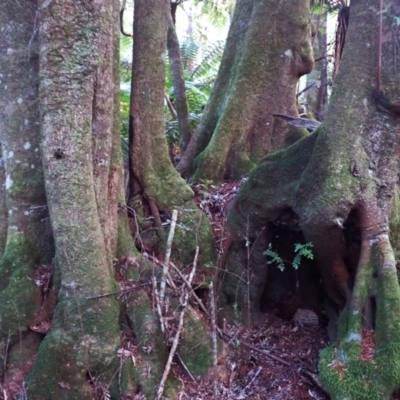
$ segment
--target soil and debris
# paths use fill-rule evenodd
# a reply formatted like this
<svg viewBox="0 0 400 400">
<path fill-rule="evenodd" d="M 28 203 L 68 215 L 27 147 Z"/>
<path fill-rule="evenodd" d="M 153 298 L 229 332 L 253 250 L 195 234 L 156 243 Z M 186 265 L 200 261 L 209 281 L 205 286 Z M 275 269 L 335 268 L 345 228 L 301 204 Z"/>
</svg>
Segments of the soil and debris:
<svg viewBox="0 0 400 400">
<path fill-rule="evenodd" d="M 276 400 L 309 399 L 326 400 L 330 398 L 319 385 L 317 366 L 320 351 L 329 344 L 325 321 L 312 311 L 299 309 L 289 318 L 283 319 L 276 309 L 270 308 L 263 311 L 256 324 L 250 328 L 245 328 L 239 325 L 219 327 L 219 340 L 223 343 L 217 369 L 204 378 L 195 377 L 188 371 L 184 369 L 179 361 L 179 348 L 172 367 L 174 376 L 182 383 L 178 400 L 206 400 L 218 398 L 222 400 L 261 399 Z M 215 237 L 217 254 L 222 254 L 226 250 L 227 224 L 227 215 L 234 199 L 243 181 L 224 183 L 218 187 L 204 183 L 193 186 L 197 204 L 209 217 Z M 136 366 L 143 362 L 136 345 L 136 339 L 129 328 L 121 334 L 121 346 L 117 353 L 122 363 L 127 359 L 131 359 Z M 122 302 L 129 292 L 150 284 L 125 280 L 125 266 L 138 262 L 127 258 L 116 270 L 116 278 L 120 286 L 118 297 Z M 375 349 L 375 339 L 373 330 L 363 329 L 363 346 L 360 359 L 369 360 L 373 357 Z M 49 289 L 52 272 L 51 267 L 40 267 L 35 277 L 35 281 L 42 291 L 45 297 L 49 297 Z M 183 278 L 172 261 L 172 281 L 183 286 Z M 0 399 L 7 398 L 1 395 L 7 393 L 9 399 L 16 393 L 9 385 L 0 387 Z M 205 280 L 201 267 L 193 282 L 197 285 Z M 152 256 L 152 263 L 162 265 L 162 260 Z M 204 305 L 200 304 L 200 312 L 207 312 Z M 142 399 L 143 395 L 139 393 L 133 398 Z M 94 387 L 94 398 L 98 390 L 103 389 Z M 197 306 L 202 302 L 196 298 Z"/>
<path fill-rule="evenodd" d="M 298 325 L 293 322 L 279 319 L 272 312 L 266 313 L 261 321 L 251 329 L 242 330 L 239 326 L 231 326 L 226 328 L 230 338 L 228 342 L 230 350 L 230 355 L 224 369 L 226 373 L 219 377 L 217 387 L 218 399 L 234 400 L 245 399 L 267 399 L 271 400 L 314 399 L 324 400 L 329 398 L 315 383 L 317 376 L 316 367 L 320 350 L 327 346 L 328 340 L 325 327 L 319 326 L 312 329 Z M 181 379 L 183 383 L 181 399 L 200 400 L 213 398 L 213 378 L 211 378 L 194 383 L 182 375 Z"/>
<path fill-rule="evenodd" d="M 298 322 L 294 316 L 292 320 L 285 320 L 276 316 L 273 310 L 267 310 L 253 328 L 245 329 L 240 326 L 227 326 L 222 329 L 224 341 L 227 346 L 228 355 L 218 367 L 217 399 L 267 399 L 271 400 L 298 399 L 329 399 L 328 395 L 316 384 L 319 352 L 329 344 L 326 327 L 319 323 L 308 325 Z M 225 251 L 225 246 L 227 223 L 227 215 L 234 199 L 243 181 L 227 182 L 218 187 L 198 183 L 193 188 L 198 206 L 209 216 L 216 241 L 216 247 L 219 254 Z M 212 399 L 214 391 L 214 380 L 212 375 L 206 379 L 195 382 L 188 378 L 185 373 L 177 369 L 175 373 L 181 374 L 182 387 L 180 399 L 201 400 Z"/>
</svg>

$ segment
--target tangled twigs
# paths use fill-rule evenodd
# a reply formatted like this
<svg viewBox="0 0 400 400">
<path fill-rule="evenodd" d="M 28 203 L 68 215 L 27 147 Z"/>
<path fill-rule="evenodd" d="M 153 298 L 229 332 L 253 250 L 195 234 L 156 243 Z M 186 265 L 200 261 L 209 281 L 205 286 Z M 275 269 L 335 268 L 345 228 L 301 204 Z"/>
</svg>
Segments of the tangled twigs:
<svg viewBox="0 0 400 400">
<path fill-rule="evenodd" d="M 181 331 L 183 326 L 184 316 L 187 306 L 190 292 L 184 288 L 184 284 L 182 288 L 184 293 L 183 298 L 181 305 L 182 308 L 179 317 L 179 321 L 178 326 L 171 348 L 169 355 L 162 378 L 158 389 L 156 398 L 157 400 L 161 399 L 164 389 L 165 383 L 168 377 L 174 356 L 176 352 L 180 336 Z M 195 273 L 197 265 L 199 251 L 199 247 L 197 245 L 193 265 L 188 281 L 191 286 L 191 282 L 192 283 Z"/>
</svg>

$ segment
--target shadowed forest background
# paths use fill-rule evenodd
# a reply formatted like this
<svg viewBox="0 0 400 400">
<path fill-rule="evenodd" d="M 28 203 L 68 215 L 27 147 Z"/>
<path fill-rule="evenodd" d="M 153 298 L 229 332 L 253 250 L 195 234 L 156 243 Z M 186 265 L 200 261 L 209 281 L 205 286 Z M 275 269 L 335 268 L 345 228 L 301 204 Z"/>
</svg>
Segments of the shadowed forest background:
<svg viewBox="0 0 400 400">
<path fill-rule="evenodd" d="M 0 3 L 0 251 L 0 399 L 307 399 L 362 400 L 397 399 L 400 386 L 400 291 L 398 273 L 400 246 L 400 205 L 398 184 L 400 161 L 400 8 L 399 0 L 297 0 L 134 0 L 5 0 Z"/>
</svg>

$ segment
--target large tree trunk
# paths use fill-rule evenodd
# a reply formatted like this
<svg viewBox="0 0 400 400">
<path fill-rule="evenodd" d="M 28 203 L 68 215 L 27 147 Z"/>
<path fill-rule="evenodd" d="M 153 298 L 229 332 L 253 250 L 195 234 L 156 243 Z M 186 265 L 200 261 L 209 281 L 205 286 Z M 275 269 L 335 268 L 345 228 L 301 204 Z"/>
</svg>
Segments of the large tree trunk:
<svg viewBox="0 0 400 400">
<path fill-rule="evenodd" d="M 38 267 L 45 265 L 51 266 L 54 252 L 45 194 L 41 156 L 38 97 L 39 80 L 38 75 L 39 63 L 38 59 L 37 12 L 37 3 L 30 1 L 15 2 L 5 1 L 0 3 L 0 24 L 3 30 L 0 48 L 0 138 L 2 153 L 2 173 L 1 226 L 4 230 L 1 235 L 1 246 L 2 250 L 0 262 L 0 339 L 1 369 L 2 373 L 8 357 L 9 369 L 7 378 L 22 383 L 14 374 L 15 369 L 22 363 L 28 369 L 32 364 L 33 356 L 39 344 L 40 336 L 28 328 L 37 322 L 42 303 L 40 291 L 35 283 L 35 273 Z"/>
<path fill-rule="evenodd" d="M 148 205 L 148 209 L 154 219 L 154 225 L 158 232 L 159 239 L 163 239 L 162 214 L 171 215 L 174 208 L 179 210 L 180 225 L 176 232 L 174 240 L 174 248 L 178 259 L 184 262 L 190 262 L 193 258 L 195 246 L 198 240 L 203 255 L 211 261 L 213 252 L 212 236 L 209 223 L 207 219 L 194 203 L 194 195 L 191 189 L 175 170 L 169 157 L 164 129 L 164 102 L 165 64 L 169 10 L 169 0 L 155 0 L 151 1 L 137 0 L 135 4 L 134 36 L 135 34 L 133 66 L 132 73 L 133 78 L 131 108 L 132 130 L 130 140 L 130 149 L 133 166 L 131 185 L 131 194 L 142 199 L 140 203 Z"/>
<path fill-rule="evenodd" d="M 400 293 L 393 254 L 388 238 L 388 218 L 399 167 L 399 115 L 397 103 L 399 96 L 399 73 L 396 69 L 400 59 L 395 51 L 397 26 L 394 16 L 399 11 L 395 1 L 386 2 L 387 12 L 381 14 L 377 2 L 353 0 L 352 4 L 349 31 L 327 118 L 316 132 L 285 150 L 264 158 L 241 189 L 229 217 L 232 243 L 228 259 L 228 271 L 249 277 L 247 286 L 230 274 L 224 285 L 224 306 L 237 302 L 243 311 L 251 309 L 254 314 L 258 312 L 264 288 L 268 284 L 267 274 L 274 266 L 267 267 L 263 251 L 272 243 L 285 242 L 300 228 L 305 241 L 314 243 L 313 251 L 319 266 L 325 291 L 335 309 L 342 310 L 338 327 L 338 340 L 321 354 L 320 371 L 321 381 L 334 399 L 388 399 L 395 388 L 400 386 L 400 375 L 398 365 L 400 342 Z M 376 344 L 375 355 L 367 360 L 360 358 L 363 342 L 362 327 L 373 328 Z M 379 43 L 379 15 L 383 15 L 383 28 L 382 83 L 377 82 Z M 292 216 L 291 224 L 283 219 L 285 213 Z"/>
<path fill-rule="evenodd" d="M 199 126 L 196 130 L 184 155 L 177 168 L 186 177 L 192 176 L 193 180 L 205 179 L 217 181 L 240 178 L 245 173 L 249 172 L 260 159 L 270 152 L 291 144 L 302 136 L 302 132 L 294 128 L 288 128 L 282 121 L 274 119 L 273 114 L 280 113 L 297 116 L 296 86 L 299 77 L 311 71 L 313 64 L 311 43 L 311 19 L 308 0 L 294 2 L 288 1 L 273 1 L 255 2 L 247 0 L 239 0 L 237 3 L 219 72 L 211 97 Z"/>
<path fill-rule="evenodd" d="M 47 198 L 56 247 L 55 285 L 58 290 L 58 302 L 52 322 L 52 329 L 41 344 L 35 363 L 27 379 L 27 389 L 31 399 L 56 398 L 69 398 L 92 399 L 93 394 L 89 379 L 105 388 L 109 387 L 118 364 L 116 351 L 120 341 L 119 322 L 119 305 L 113 297 L 93 298 L 99 295 L 115 291 L 112 263 L 116 243 L 117 211 L 118 178 L 113 171 L 112 148 L 113 141 L 114 83 L 113 47 L 117 14 L 115 4 L 108 2 L 101 2 L 89 5 L 83 1 L 54 1 L 41 11 L 40 38 L 41 43 L 40 64 L 41 77 L 40 94 L 43 160 Z"/>
</svg>

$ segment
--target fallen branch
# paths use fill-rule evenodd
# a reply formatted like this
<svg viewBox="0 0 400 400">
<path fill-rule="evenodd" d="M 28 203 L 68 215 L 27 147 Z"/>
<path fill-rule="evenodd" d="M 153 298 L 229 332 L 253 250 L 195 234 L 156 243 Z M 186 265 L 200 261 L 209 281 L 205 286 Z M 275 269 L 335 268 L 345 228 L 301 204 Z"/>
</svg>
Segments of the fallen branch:
<svg viewBox="0 0 400 400">
<path fill-rule="evenodd" d="M 217 362 L 218 358 L 217 339 L 216 313 L 215 308 L 215 300 L 213 286 L 213 282 L 211 282 L 209 286 L 210 307 L 211 311 L 211 331 L 213 362 L 213 379 L 214 399 L 217 399 L 218 393 L 217 388 L 218 390 L 217 383 Z"/>
<path fill-rule="evenodd" d="M 173 359 L 175 355 L 178 345 L 181 332 L 183 326 L 184 316 L 187 307 L 189 296 L 189 291 L 186 290 L 181 304 L 182 308 L 179 318 L 178 328 L 173 341 L 167 362 L 164 371 L 157 393 L 156 399 L 158 400 L 161 399 L 164 389 L 165 384 L 169 374 Z M 197 265 L 199 249 L 197 245 L 192 270 L 189 276 L 189 284 L 191 285 L 196 269 Z"/>
<path fill-rule="evenodd" d="M 157 285 L 155 276 L 153 276 L 152 279 L 153 287 L 154 297 L 156 304 L 157 313 L 159 317 L 160 321 L 161 330 L 164 334 L 165 330 L 165 325 L 163 317 L 163 315 L 161 307 L 161 303 L 158 290 L 157 289 Z"/>
<path fill-rule="evenodd" d="M 167 245 L 164 263 L 163 265 L 163 269 L 160 286 L 160 293 L 159 291 L 161 305 L 163 304 L 165 292 L 166 285 L 166 281 L 168 272 L 170 258 L 173 239 L 175 231 L 176 224 L 178 212 L 177 210 L 173 210 L 171 220 L 171 225 L 167 241 Z"/>
<path fill-rule="evenodd" d="M 245 395 L 245 391 L 250 387 L 262 370 L 262 367 L 260 366 L 257 371 L 253 376 L 251 380 L 245 387 L 242 391 L 241 394 L 243 396 Z"/>
<path fill-rule="evenodd" d="M 170 262 L 169 264 L 179 276 L 185 284 L 190 291 L 195 300 L 199 305 L 200 309 L 208 316 L 209 314 L 208 310 L 207 310 L 202 301 L 196 294 L 194 291 L 186 278 L 179 269 L 174 263 Z M 154 257 L 145 252 L 141 254 L 147 258 L 161 266 L 163 266 L 163 264 L 158 260 Z M 171 286 L 176 290 L 176 286 L 173 281 L 171 277 L 168 272 L 168 281 Z"/>
<path fill-rule="evenodd" d="M 289 366 L 293 365 L 292 364 L 284 360 L 277 356 L 276 356 L 265 350 L 260 349 L 248 343 L 241 341 L 241 345 L 242 345 L 248 348 L 266 356 L 274 360 L 279 362 L 284 365 Z M 233 337 L 224 331 L 220 329 L 217 330 L 222 337 L 225 336 L 230 339 L 233 339 Z"/>
</svg>

